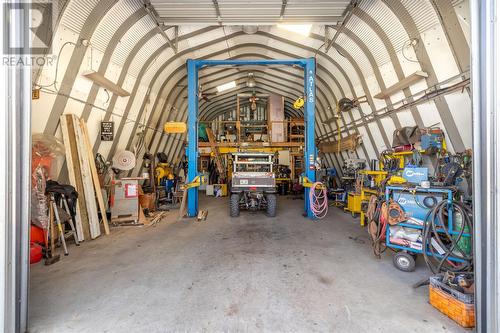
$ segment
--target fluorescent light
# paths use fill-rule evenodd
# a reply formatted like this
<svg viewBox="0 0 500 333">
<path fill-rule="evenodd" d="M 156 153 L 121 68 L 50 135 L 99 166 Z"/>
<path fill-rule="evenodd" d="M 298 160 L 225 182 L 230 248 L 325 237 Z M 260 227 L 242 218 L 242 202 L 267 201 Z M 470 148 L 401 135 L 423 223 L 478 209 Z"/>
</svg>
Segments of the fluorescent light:
<svg viewBox="0 0 500 333">
<path fill-rule="evenodd" d="M 231 89 L 236 87 L 236 82 L 234 81 L 233 81 L 217 86 L 216 88 L 218 92 L 220 92 Z"/>
<path fill-rule="evenodd" d="M 278 28 L 286 30 L 292 32 L 305 36 L 309 36 L 312 26 L 312 24 L 278 24 L 277 26 Z"/>
<path fill-rule="evenodd" d="M 119 86 L 99 73 L 91 70 L 92 71 L 87 71 L 81 74 L 83 76 L 92 81 L 101 87 L 106 89 L 111 92 L 121 97 L 131 96 L 130 95 L 130 93 Z"/>
</svg>

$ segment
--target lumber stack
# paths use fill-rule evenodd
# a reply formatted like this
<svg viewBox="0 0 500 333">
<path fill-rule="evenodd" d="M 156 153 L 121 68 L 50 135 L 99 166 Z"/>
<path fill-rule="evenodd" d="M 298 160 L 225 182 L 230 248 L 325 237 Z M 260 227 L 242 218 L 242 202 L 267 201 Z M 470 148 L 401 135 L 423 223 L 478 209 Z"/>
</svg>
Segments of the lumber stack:
<svg viewBox="0 0 500 333">
<path fill-rule="evenodd" d="M 353 134 L 342 138 L 339 145 L 338 141 L 327 142 L 323 142 L 319 143 L 318 148 L 324 153 L 337 153 L 343 151 L 352 150 L 356 150 L 360 143 L 360 136 L 357 134 Z"/>
<path fill-rule="evenodd" d="M 104 202 L 98 176 L 93 153 L 88 134 L 86 123 L 73 114 L 67 114 L 60 117 L 61 127 L 65 148 L 69 179 L 71 185 L 74 186 L 79 195 L 76 210 L 76 227 L 79 241 L 94 239 L 101 235 L 100 223 L 98 215 L 97 204 L 99 204 L 105 233 L 109 235 L 109 229 Z"/>
</svg>

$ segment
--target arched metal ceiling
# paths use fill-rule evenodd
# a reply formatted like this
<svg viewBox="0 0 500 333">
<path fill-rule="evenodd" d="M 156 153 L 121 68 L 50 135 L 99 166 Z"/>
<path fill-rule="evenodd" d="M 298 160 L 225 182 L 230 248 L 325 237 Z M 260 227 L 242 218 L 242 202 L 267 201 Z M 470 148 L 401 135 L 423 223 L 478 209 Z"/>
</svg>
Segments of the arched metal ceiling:
<svg viewBox="0 0 500 333">
<path fill-rule="evenodd" d="M 357 5 L 347 9 L 348 1 L 332 1 L 329 22 L 321 22 L 326 1 L 308 1 L 314 9 L 300 17 L 296 16 L 295 21 L 305 22 L 307 17 L 315 24 L 309 37 L 302 37 L 272 26 L 259 26 L 256 32 L 249 35 L 245 26 L 225 26 L 223 9 L 219 17 L 196 17 L 185 2 L 178 2 L 170 15 L 178 15 L 184 25 L 174 26 L 175 20 L 163 24 L 161 0 L 148 1 L 132 0 L 89 0 L 84 2 L 69 0 L 61 12 L 55 40 L 76 43 L 58 77 L 59 88 L 55 97 L 45 98 L 35 127 L 47 134 L 58 134 L 58 117 L 64 112 L 75 112 L 74 98 L 86 100 L 78 114 L 88 122 L 90 128 L 96 127 L 98 120 L 118 119 L 115 141 L 111 145 L 100 142 L 96 130 L 90 131 L 95 135 L 94 148 L 110 158 L 117 150 L 133 148 L 139 130 L 145 128 L 147 147 L 151 152 L 166 151 L 173 162 L 181 152 L 184 136 L 164 135 L 161 131 L 163 122 L 169 120 L 185 120 L 187 105 L 185 89 L 186 80 L 185 59 L 190 58 L 220 59 L 239 58 L 264 58 L 268 59 L 317 57 L 317 114 L 316 135 L 331 140 L 336 134 L 336 122 L 325 122 L 333 117 L 334 106 L 339 98 L 366 96 L 369 102 L 358 111 L 342 114 L 339 120 L 343 136 L 355 133 L 362 136 L 364 143 L 354 155 L 367 159 L 375 158 L 391 141 L 392 130 L 397 127 L 413 124 L 428 126 L 431 120 L 438 120 L 449 136 L 451 149 L 460 151 L 470 144 L 469 134 L 458 130 L 467 120 L 467 101 L 462 101 L 464 110 L 456 111 L 457 99 L 439 98 L 422 107 L 413 107 L 407 112 L 385 114 L 384 107 L 416 92 L 468 71 L 469 63 L 464 54 L 469 54 L 466 29 L 461 27 L 468 18 L 459 17 L 453 7 L 463 5 L 463 1 L 420 0 L 417 7 L 414 1 L 371 0 L 351 1 Z M 257 91 L 279 93 L 286 97 L 288 113 L 294 112 L 289 103 L 302 94 L 302 71 L 295 68 L 252 68 L 258 83 Z M 132 92 L 129 98 L 119 98 L 114 95 L 101 107 L 102 91 L 96 84 L 84 85 L 78 75 L 90 57 L 97 70 Z M 243 90 L 248 70 L 224 67 L 200 71 L 200 82 L 206 91 L 211 92 L 221 83 L 235 79 Z M 200 106 L 200 117 L 209 120 L 235 107 L 235 91 L 221 93 Z M 377 101 L 372 96 L 417 70 L 424 70 L 430 75 L 425 81 L 403 90 L 399 95 Z M 351 154 L 344 153 L 326 156 L 328 163 L 337 167 Z M 54 80 L 55 69 L 48 67 L 42 70 L 39 78 L 42 82 Z M 252 3 L 238 2 L 238 9 L 244 8 L 250 20 L 261 16 L 252 13 Z M 228 24 L 245 23 L 227 6 Z M 404 43 L 413 38 L 420 42 L 419 48 L 405 48 Z M 203 22 L 212 24 L 212 18 L 223 25 L 199 26 Z M 80 42 L 85 38 L 93 45 L 87 48 Z M 333 20 L 334 6 L 342 15 Z M 197 1 L 206 6 L 213 6 L 212 1 Z M 275 7 L 283 3 L 270 1 L 267 5 Z M 291 8 L 298 8 L 300 2 L 295 1 Z M 350 16 L 349 20 L 340 25 L 345 16 Z M 160 14 L 155 16 L 157 5 Z M 337 35 L 335 42 L 329 39 Z M 223 8 L 224 0 L 218 3 Z"/>
</svg>

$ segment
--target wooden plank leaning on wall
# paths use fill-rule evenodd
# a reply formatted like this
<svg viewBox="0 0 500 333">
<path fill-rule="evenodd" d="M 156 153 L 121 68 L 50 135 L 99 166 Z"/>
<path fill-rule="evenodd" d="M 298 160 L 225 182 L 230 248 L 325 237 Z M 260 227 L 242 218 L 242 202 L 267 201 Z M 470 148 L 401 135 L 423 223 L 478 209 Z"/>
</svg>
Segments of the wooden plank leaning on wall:
<svg viewBox="0 0 500 333">
<path fill-rule="evenodd" d="M 95 162 L 88 135 L 88 131 L 85 122 L 74 115 L 70 114 L 61 116 L 61 125 L 66 152 L 66 157 L 70 184 L 75 187 L 79 194 L 79 198 L 77 208 L 77 233 L 80 225 L 79 239 L 94 239 L 100 236 L 101 233 L 96 202 L 96 196 L 101 212 L 105 233 L 109 235 L 109 227 L 106 215 L 106 210 L 96 169 Z"/>
</svg>

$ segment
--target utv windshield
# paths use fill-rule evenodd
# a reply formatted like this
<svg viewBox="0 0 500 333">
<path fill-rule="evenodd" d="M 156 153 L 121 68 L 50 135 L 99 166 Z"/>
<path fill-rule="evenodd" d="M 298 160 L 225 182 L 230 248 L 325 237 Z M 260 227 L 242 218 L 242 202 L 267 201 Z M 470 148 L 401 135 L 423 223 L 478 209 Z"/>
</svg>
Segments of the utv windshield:
<svg viewBox="0 0 500 333">
<path fill-rule="evenodd" d="M 240 162 L 241 163 L 236 164 L 236 172 L 271 172 L 271 165 L 269 164 L 256 164 Z"/>
</svg>

